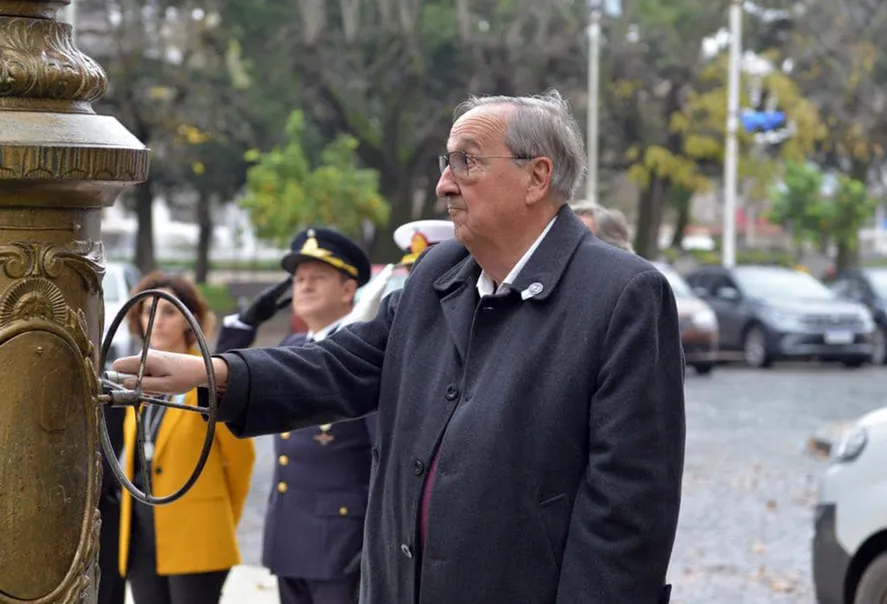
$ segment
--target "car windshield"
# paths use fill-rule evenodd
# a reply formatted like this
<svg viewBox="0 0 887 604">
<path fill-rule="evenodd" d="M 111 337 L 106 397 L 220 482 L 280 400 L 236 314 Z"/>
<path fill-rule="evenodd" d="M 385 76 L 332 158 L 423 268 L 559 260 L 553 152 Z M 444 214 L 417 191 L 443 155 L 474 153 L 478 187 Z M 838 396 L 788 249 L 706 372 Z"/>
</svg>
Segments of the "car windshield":
<svg viewBox="0 0 887 604">
<path fill-rule="evenodd" d="M 876 295 L 880 298 L 887 298 L 887 270 L 868 270 L 867 275 Z"/>
<path fill-rule="evenodd" d="M 822 300 L 831 300 L 836 298 L 835 294 L 824 285 L 808 274 L 798 271 L 773 267 L 746 267 L 736 269 L 735 276 L 739 285 L 747 296 L 755 298 L 772 299 Z"/>
<path fill-rule="evenodd" d="M 656 264 L 656 266 L 666 277 L 671 287 L 676 298 L 692 298 L 694 295 L 686 281 L 674 270 L 668 266 L 660 264 Z"/>
</svg>

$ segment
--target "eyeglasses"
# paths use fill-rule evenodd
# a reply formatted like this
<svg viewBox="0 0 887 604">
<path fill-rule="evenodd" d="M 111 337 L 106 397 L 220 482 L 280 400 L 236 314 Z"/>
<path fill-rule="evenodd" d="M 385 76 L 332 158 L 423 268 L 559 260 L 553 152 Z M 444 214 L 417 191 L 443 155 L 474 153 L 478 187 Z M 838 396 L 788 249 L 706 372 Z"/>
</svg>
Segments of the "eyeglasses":
<svg viewBox="0 0 887 604">
<path fill-rule="evenodd" d="M 462 151 L 452 151 L 439 156 L 439 167 L 442 174 L 449 166 L 454 174 L 458 177 L 464 177 L 468 175 L 470 166 L 473 165 L 475 159 L 497 159 L 528 160 L 534 158 L 522 156 L 498 155 L 470 155 Z"/>
</svg>

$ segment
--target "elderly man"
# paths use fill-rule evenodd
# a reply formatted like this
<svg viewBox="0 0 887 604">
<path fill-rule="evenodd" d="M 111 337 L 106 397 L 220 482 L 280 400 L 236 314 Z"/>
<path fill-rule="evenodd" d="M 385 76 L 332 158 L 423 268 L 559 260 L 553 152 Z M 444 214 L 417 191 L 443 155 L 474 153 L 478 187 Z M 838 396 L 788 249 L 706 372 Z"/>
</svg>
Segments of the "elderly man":
<svg viewBox="0 0 887 604">
<path fill-rule="evenodd" d="M 438 244 L 420 258 L 403 289 L 384 298 L 375 320 L 349 326 L 320 343 L 299 348 L 255 349 L 224 354 L 213 363 L 222 394 L 220 415 L 236 433 L 247 436 L 358 417 L 378 410 L 378 427 L 366 528 L 361 593 L 362 604 L 532 603 L 537 604 L 657 604 L 670 598 L 665 581 L 679 510 L 684 444 L 683 362 L 675 300 L 663 275 L 647 262 L 596 240 L 567 205 L 584 173 L 582 134 L 565 102 L 554 91 L 542 97 L 473 97 L 457 108 L 437 188 L 455 225 L 455 240 Z M 200 360 L 153 352 L 148 357 L 143 385 L 148 391 L 177 392 L 206 382 Z M 115 362 L 117 371 L 136 372 L 137 356 Z"/>
</svg>

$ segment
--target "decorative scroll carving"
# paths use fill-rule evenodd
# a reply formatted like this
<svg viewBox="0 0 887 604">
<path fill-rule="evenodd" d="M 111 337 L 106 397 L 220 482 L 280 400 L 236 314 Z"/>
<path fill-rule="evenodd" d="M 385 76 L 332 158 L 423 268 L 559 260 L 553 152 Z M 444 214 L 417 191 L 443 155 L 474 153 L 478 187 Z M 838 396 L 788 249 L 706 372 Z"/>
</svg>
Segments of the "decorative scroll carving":
<svg viewBox="0 0 887 604">
<path fill-rule="evenodd" d="M 8 278 L 19 279 L 26 277 L 41 277 L 55 279 L 59 277 L 64 266 L 69 266 L 76 271 L 86 284 L 89 293 L 99 293 L 101 289 L 101 279 L 104 274 L 103 261 L 103 247 L 101 242 L 87 241 L 83 242 L 75 242 L 71 248 L 62 248 L 57 246 L 30 242 L 14 242 L 0 245 L 0 265 Z"/>
<path fill-rule="evenodd" d="M 53 20 L 10 17 L 0 19 L 0 93 L 0 97 L 9 97 L 92 102 L 103 95 L 107 87 L 107 77 L 98 63 L 75 48 L 72 39 L 70 26 Z"/>
</svg>

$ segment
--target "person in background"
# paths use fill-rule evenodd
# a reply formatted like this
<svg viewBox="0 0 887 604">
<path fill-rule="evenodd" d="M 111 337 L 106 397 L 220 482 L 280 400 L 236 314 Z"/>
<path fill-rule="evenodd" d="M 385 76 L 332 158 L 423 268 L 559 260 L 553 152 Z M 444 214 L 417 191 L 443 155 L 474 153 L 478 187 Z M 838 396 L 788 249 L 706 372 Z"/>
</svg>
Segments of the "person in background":
<svg viewBox="0 0 887 604">
<path fill-rule="evenodd" d="M 396 229 L 393 235 L 395 242 L 405 253 L 399 263 L 410 271 L 421 253 L 440 242 L 454 238 L 454 224 L 448 220 L 438 220 L 430 219 L 416 221 L 403 224 Z"/>
<path fill-rule="evenodd" d="M 595 202 L 585 201 L 581 201 L 570 205 L 574 212 L 591 232 L 594 233 L 596 226 L 596 217 L 604 208 Z"/>
<path fill-rule="evenodd" d="M 634 254 L 633 246 L 630 241 L 630 232 L 624 213 L 617 209 L 600 208 L 595 217 L 595 225 L 594 234 L 604 242 Z"/>
<path fill-rule="evenodd" d="M 253 442 L 249 439 L 237 439 L 226 426 L 218 425 L 215 431 L 212 449 L 202 473 L 188 493 L 171 504 L 153 507 L 134 501 L 126 489 L 122 491 L 120 522 L 119 574 L 128 576 L 135 604 L 218 604 L 223 586 L 231 568 L 241 562 L 235 532 L 247 498 L 255 455 Z M 151 492 L 157 496 L 166 496 L 179 489 L 192 473 L 205 440 L 207 425 L 202 415 L 149 404 L 143 408 L 142 420 L 146 428 L 145 442 L 146 472 L 151 478 Z M 197 356 L 196 338 L 180 311 L 168 301 L 159 299 L 150 339 L 150 349 Z M 205 334 L 212 333 L 214 317 L 206 301 L 194 285 L 184 277 L 154 272 L 145 276 L 131 294 L 156 288 L 171 293 L 189 309 Z M 124 423 L 124 471 L 138 488 L 145 490 L 137 454 L 135 411 L 129 407 Z M 128 316 L 130 330 L 144 341 L 152 303 L 148 298 L 132 308 Z M 183 404 L 197 405 L 197 389 L 170 397 Z"/>
<path fill-rule="evenodd" d="M 275 460 L 274 479 L 265 519 L 263 563 L 278 579 L 278 590 L 282 604 L 352 604 L 356 602 L 360 576 L 359 564 L 375 433 L 375 414 L 359 420 L 284 432 L 274 437 Z M 280 346 L 293 347 L 322 341 L 337 331 L 340 321 L 352 311 L 356 290 L 370 279 L 370 261 L 355 242 L 332 229 L 314 228 L 299 232 L 292 242 L 292 251 L 282 259 L 282 267 L 292 276 L 261 293 L 245 311 L 225 318 L 216 347 L 218 352 L 251 346 L 260 325 L 271 318 L 281 306 L 281 297 L 292 290 L 292 311 L 308 325 L 308 334 L 290 334 L 283 339 Z"/>
</svg>

